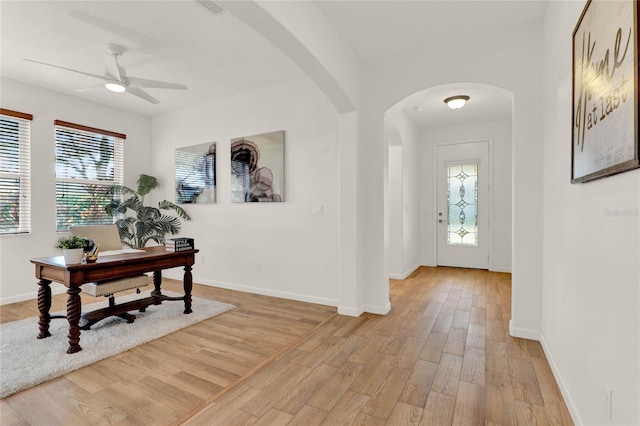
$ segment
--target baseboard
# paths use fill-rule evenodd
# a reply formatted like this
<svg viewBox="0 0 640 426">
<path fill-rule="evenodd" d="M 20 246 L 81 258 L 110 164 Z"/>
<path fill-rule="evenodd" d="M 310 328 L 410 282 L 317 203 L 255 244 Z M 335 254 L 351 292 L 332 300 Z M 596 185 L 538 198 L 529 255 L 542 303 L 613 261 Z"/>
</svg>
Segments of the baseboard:
<svg viewBox="0 0 640 426">
<path fill-rule="evenodd" d="M 418 269 L 421 265 L 419 262 L 405 272 L 401 274 L 390 273 L 389 276 L 390 279 L 403 280 L 410 276 L 410 275 Z"/>
<path fill-rule="evenodd" d="M 357 308 L 359 309 L 354 308 L 338 306 L 337 312 L 341 315 L 349 316 L 354 317 L 359 317 L 363 312 L 364 314 L 364 309 L 362 308 Z"/>
<path fill-rule="evenodd" d="M 337 307 L 339 303 L 338 300 L 319 297 L 283 291 L 262 288 L 239 284 L 218 281 L 207 279 L 194 278 L 194 282 L 205 285 L 217 287 L 249 293 L 262 295 L 317 304 L 328 306 Z M 163 276 L 174 280 L 183 281 L 183 272 L 171 273 L 163 271 Z"/>
<path fill-rule="evenodd" d="M 489 268 L 490 271 L 495 272 L 508 273 L 512 273 L 512 271 L 510 267 L 502 266 L 497 266 L 491 265 Z M 421 261 L 419 265 L 416 268 L 420 266 L 431 267 L 435 267 L 439 266 L 434 262 L 426 261 Z M 391 276 L 390 276 L 390 278 L 395 278 Z"/>
<path fill-rule="evenodd" d="M 509 331 L 510 335 L 514 337 L 526 339 L 540 341 L 540 331 L 536 330 L 521 328 L 513 326 L 512 319 L 509 322 Z"/>
<path fill-rule="evenodd" d="M 389 273 L 389 279 L 399 280 L 403 280 L 408 276 L 404 274 L 403 274 Z"/>
<path fill-rule="evenodd" d="M 36 287 L 35 291 L 15 296 L 8 297 L 4 298 L 0 298 L 0 306 L 30 300 L 37 300 L 37 290 L 38 286 L 33 286 Z M 50 286 L 52 295 L 56 295 L 61 294 L 66 292 L 66 287 L 60 284 L 52 283 Z"/>
<path fill-rule="evenodd" d="M 581 420 L 576 409 L 576 407 L 571 397 L 567 387 L 561 375 L 549 346 L 547 343 L 543 333 L 540 333 L 540 342 L 555 379 L 556 383 L 557 383 L 568 409 L 574 423 L 574 424 L 579 425 L 584 424 Z"/>
<path fill-rule="evenodd" d="M 262 295 L 317 304 L 328 306 L 337 307 L 338 314 L 357 317 L 365 312 L 382 315 L 386 315 L 391 310 L 391 306 L 390 302 L 383 306 L 365 305 L 359 308 L 340 306 L 338 300 L 317 297 L 288 292 L 273 290 L 238 284 L 217 281 L 205 279 L 193 279 L 200 284 L 233 290 Z M 181 272 L 175 273 L 163 273 L 164 277 L 180 281 L 184 278 Z"/>
<path fill-rule="evenodd" d="M 381 306 L 367 305 L 364 306 L 364 311 L 370 313 L 381 315 L 385 315 L 389 313 L 391 309 L 391 305 L 389 301 L 385 306 Z"/>
</svg>

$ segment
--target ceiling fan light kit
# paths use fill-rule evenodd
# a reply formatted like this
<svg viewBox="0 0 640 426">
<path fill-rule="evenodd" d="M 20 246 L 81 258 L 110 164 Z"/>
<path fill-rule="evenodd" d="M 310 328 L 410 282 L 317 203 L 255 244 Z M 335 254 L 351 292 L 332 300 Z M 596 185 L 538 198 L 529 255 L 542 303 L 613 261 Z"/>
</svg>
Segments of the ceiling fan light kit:
<svg viewBox="0 0 640 426">
<path fill-rule="evenodd" d="M 126 76 L 125 70 L 120 67 L 117 60 L 126 50 L 123 46 L 108 43 L 107 47 L 108 53 L 104 53 L 105 70 L 103 75 L 99 75 L 43 62 L 27 59 L 23 59 L 26 61 L 40 64 L 100 79 L 104 81 L 104 87 L 111 92 L 120 93 L 126 92 L 137 97 L 153 104 L 157 104 L 160 102 L 141 88 L 153 88 L 183 90 L 187 90 L 187 85 L 172 83 L 156 80 L 146 79 Z"/>
<path fill-rule="evenodd" d="M 126 91 L 126 86 L 122 83 L 118 81 L 112 80 L 107 80 L 106 82 L 105 80 L 105 85 L 106 89 L 112 92 L 121 93 Z"/>
<path fill-rule="evenodd" d="M 468 97 L 470 96 L 462 95 L 458 95 L 450 97 L 449 97 L 443 100 L 451 109 L 459 109 L 463 107 L 470 98 Z"/>
</svg>

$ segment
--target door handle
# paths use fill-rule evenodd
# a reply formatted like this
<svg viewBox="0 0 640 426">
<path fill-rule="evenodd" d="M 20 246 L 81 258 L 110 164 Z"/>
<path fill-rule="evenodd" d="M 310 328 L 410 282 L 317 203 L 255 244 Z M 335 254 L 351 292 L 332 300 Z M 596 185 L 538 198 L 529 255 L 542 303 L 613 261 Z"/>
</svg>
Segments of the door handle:
<svg viewBox="0 0 640 426">
<path fill-rule="evenodd" d="M 442 219 L 439 219 L 438 221 L 439 223 L 443 223 L 446 222 Z"/>
</svg>

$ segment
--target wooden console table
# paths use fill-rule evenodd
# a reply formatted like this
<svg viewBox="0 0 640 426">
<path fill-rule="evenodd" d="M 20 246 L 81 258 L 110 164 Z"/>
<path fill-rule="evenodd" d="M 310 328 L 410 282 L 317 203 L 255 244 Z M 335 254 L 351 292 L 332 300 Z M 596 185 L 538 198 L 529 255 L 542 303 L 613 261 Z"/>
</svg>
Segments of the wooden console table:
<svg viewBox="0 0 640 426">
<path fill-rule="evenodd" d="M 184 314 L 191 314 L 192 266 L 195 262 L 195 255 L 199 249 L 177 252 L 167 252 L 163 246 L 145 248 L 144 252 L 102 256 L 94 263 L 85 263 L 66 265 L 62 256 L 30 259 L 35 266 L 35 273 L 39 287 L 38 291 L 39 327 L 38 339 L 49 337 L 51 298 L 50 282 L 57 282 L 66 286 L 68 296 L 66 314 L 69 325 L 68 339 L 69 345 L 67 353 L 71 354 L 83 350 L 79 344 L 80 336 L 81 301 L 80 294 L 82 284 L 93 282 L 100 282 L 133 276 L 152 271 L 154 288 L 149 297 L 143 298 L 112 307 L 108 315 L 117 315 L 133 309 L 143 309 L 152 304 L 157 305 L 166 300 L 184 300 Z M 184 266 L 184 276 L 183 281 L 184 297 L 169 297 L 161 294 L 161 270 Z"/>
</svg>

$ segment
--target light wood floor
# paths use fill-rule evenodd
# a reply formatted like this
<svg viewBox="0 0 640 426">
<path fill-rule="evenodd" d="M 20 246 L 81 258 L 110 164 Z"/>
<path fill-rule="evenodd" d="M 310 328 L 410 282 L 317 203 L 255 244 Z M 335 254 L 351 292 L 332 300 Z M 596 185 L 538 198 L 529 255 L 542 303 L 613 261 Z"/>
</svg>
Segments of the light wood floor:
<svg viewBox="0 0 640 426">
<path fill-rule="evenodd" d="M 358 318 L 336 315 L 333 308 L 195 285 L 193 295 L 233 303 L 236 309 L 0 401 L 0 425 L 232 425 L 241 424 L 274 425 L 296 424 L 447 425 L 573 425 L 539 343 L 508 336 L 511 290 L 509 274 L 454 268 L 421 268 L 407 280 L 390 282 L 392 312 L 385 316 L 365 314 Z M 34 301 L 4 306 L 0 309 L 0 321 L 6 322 L 38 314 Z M 65 295 L 54 296 L 54 309 L 64 309 Z M 179 284 L 167 279 L 162 288 L 179 291 Z"/>
</svg>

